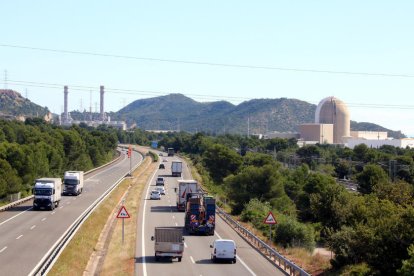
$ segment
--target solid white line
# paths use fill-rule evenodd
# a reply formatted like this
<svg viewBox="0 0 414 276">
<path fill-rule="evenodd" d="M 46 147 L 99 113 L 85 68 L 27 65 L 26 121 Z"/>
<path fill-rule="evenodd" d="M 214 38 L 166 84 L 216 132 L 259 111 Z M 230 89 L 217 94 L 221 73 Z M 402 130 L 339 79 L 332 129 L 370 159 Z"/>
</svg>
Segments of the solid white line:
<svg viewBox="0 0 414 276">
<path fill-rule="evenodd" d="M 8 219 L 0 223 L 0 226 L 5 223 L 24 213 L 34 208 L 32 207 L 31 207 L 26 210 Z"/>
<path fill-rule="evenodd" d="M 149 190 L 151 186 L 149 183 L 146 193 L 146 194 L 144 198 L 143 215 L 142 224 L 142 235 L 141 239 L 142 245 L 142 256 L 143 272 L 143 276 L 147 276 L 145 250 L 145 220 L 146 206 L 147 200 L 146 200 L 148 196 Z M 152 183 L 155 176 L 158 170 L 155 170 L 155 171 L 150 180 L 150 183 Z"/>
<path fill-rule="evenodd" d="M 21 235 L 17 237 L 16 240 L 20 239 L 23 235 Z"/>
<path fill-rule="evenodd" d="M 243 266 L 254 276 L 256 276 L 256 275 L 247 265 L 238 255 L 236 257 Z M 222 239 L 218 233 L 216 231 L 215 235 L 220 239 Z"/>
<path fill-rule="evenodd" d="M 195 262 L 192 256 L 190 256 L 190 260 L 191 260 L 194 265 L 195 263 Z"/>
<path fill-rule="evenodd" d="M 7 249 L 7 246 L 3 247 L 0 251 L 1 254 L 3 251 Z"/>
<path fill-rule="evenodd" d="M 40 221 L 45 221 L 47 219 L 45 218 L 44 218 Z"/>
<path fill-rule="evenodd" d="M 33 230 L 36 226 L 37 225 L 33 225 L 30 229 L 31 230 Z"/>
</svg>

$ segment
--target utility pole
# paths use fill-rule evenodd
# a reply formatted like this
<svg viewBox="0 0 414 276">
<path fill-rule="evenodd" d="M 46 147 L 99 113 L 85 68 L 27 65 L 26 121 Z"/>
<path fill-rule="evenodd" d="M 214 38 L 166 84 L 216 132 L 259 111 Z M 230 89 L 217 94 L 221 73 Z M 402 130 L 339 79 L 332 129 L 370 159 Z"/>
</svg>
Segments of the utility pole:
<svg viewBox="0 0 414 276">
<path fill-rule="evenodd" d="M 247 126 L 247 136 L 249 139 L 250 135 L 250 117 L 248 117 Z"/>
<path fill-rule="evenodd" d="M 4 70 L 4 89 L 7 90 L 7 82 L 8 81 L 7 74 L 7 70 Z"/>
</svg>

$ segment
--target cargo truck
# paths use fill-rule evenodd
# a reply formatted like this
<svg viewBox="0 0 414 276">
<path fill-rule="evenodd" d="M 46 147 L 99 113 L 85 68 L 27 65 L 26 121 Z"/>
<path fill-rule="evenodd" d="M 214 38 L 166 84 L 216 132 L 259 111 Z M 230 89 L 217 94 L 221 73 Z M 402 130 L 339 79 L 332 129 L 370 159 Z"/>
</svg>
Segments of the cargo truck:
<svg viewBox="0 0 414 276">
<path fill-rule="evenodd" d="M 172 173 L 172 176 L 175 177 L 181 177 L 182 171 L 182 162 L 180 161 L 172 161 L 171 169 Z"/>
<path fill-rule="evenodd" d="M 215 215 L 216 208 L 215 199 L 212 197 L 202 193 L 188 193 L 187 198 L 185 214 L 185 228 L 189 234 L 197 234 L 214 235 L 215 225 Z"/>
<path fill-rule="evenodd" d="M 198 185 L 197 181 L 193 180 L 178 180 L 178 185 L 177 200 L 176 204 L 178 212 L 179 211 L 185 211 L 186 206 L 187 194 L 190 193 L 194 193 L 198 192 Z"/>
<path fill-rule="evenodd" d="M 64 184 L 63 189 L 63 194 L 66 195 L 70 194 L 72 195 L 76 195 L 76 196 L 82 193 L 83 192 L 84 180 L 84 172 L 82 171 L 66 171 L 64 175 L 63 184 Z"/>
<path fill-rule="evenodd" d="M 155 235 L 151 237 L 151 241 L 155 241 L 154 247 L 155 255 L 155 260 L 157 261 L 161 258 L 159 257 L 177 258 L 180 263 L 184 252 L 184 247 L 183 228 L 181 227 L 155 227 Z"/>
<path fill-rule="evenodd" d="M 35 184 L 33 190 L 34 197 L 33 206 L 33 210 L 44 209 L 48 209 L 52 210 L 56 207 L 58 207 L 61 199 L 62 185 L 62 180 L 59 178 L 40 178 L 35 180 Z"/>
<path fill-rule="evenodd" d="M 174 156 L 174 148 L 168 148 L 167 150 L 168 156 Z"/>
</svg>

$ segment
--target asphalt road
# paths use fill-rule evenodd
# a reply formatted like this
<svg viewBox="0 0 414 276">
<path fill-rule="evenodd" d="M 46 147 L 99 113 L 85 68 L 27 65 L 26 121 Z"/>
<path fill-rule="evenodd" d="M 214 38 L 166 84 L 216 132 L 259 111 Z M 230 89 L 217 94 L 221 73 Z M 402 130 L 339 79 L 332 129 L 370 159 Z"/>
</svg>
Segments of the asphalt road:
<svg viewBox="0 0 414 276">
<path fill-rule="evenodd" d="M 173 189 L 178 185 L 177 180 L 182 178 L 175 177 L 171 177 L 171 161 L 179 158 L 175 157 L 161 157 L 160 163 L 164 163 L 166 168 L 157 170 L 146 187 L 144 191 L 140 206 L 140 212 L 137 219 L 137 231 L 136 252 L 135 275 L 151 276 L 154 275 L 198 275 L 203 276 L 210 275 L 214 276 L 223 275 L 235 275 L 239 276 L 248 275 L 286 275 L 267 260 L 246 242 L 225 222 L 218 216 L 216 216 L 216 230 L 214 236 L 185 236 L 185 247 L 182 262 L 178 262 L 176 258 L 172 261 L 167 259 L 156 262 L 154 256 L 154 242 L 150 240 L 154 232 L 154 227 L 159 226 L 184 226 L 184 212 L 176 212 L 176 194 Z M 217 238 L 233 239 L 237 245 L 237 260 L 236 264 L 224 263 L 212 263 L 210 259 L 211 248 L 209 247 L 213 242 Z M 167 195 L 163 195 L 161 200 L 149 200 L 149 192 L 155 187 L 155 180 L 157 176 L 164 176 L 166 179 L 165 190 Z M 184 173 L 182 179 L 192 179 L 188 167 L 184 165 Z M 168 162 L 163 162 L 164 158 Z"/>
<path fill-rule="evenodd" d="M 43 257 L 80 215 L 98 198 L 115 183 L 129 172 L 130 166 L 130 161 L 123 152 L 120 160 L 109 166 L 87 175 L 85 175 L 85 180 L 83 192 L 80 196 L 62 196 L 59 207 L 52 211 L 34 211 L 32 208 L 32 200 L 7 211 L 0 213 L 0 275 L 28 275 L 36 266 Z M 142 161 L 142 156 L 134 151 L 132 161 L 132 166 Z"/>
</svg>

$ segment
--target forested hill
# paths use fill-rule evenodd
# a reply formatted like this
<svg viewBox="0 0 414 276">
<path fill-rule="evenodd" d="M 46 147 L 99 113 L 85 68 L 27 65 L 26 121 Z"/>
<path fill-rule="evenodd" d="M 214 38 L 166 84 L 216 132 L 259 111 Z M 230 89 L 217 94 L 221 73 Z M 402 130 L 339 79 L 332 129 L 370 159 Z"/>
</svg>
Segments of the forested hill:
<svg viewBox="0 0 414 276">
<path fill-rule="evenodd" d="M 116 130 L 101 127 L 100 130 L 84 128 L 78 126 L 74 126 L 69 129 L 65 129 L 46 123 L 41 119 L 34 119 L 28 118 L 25 123 L 14 121 L 10 121 L 0 120 L 0 201 L 4 200 L 8 194 L 12 194 L 18 192 L 22 192 L 22 197 L 30 194 L 34 179 L 41 177 L 62 177 L 65 170 L 82 170 L 86 171 L 103 164 L 112 159 L 118 140 Z"/>
<path fill-rule="evenodd" d="M 115 120 L 125 120 L 129 126 L 135 124 L 140 128 L 144 129 L 181 130 L 192 132 L 202 131 L 220 134 L 225 133 L 242 134 L 246 134 L 249 128 L 249 133 L 264 133 L 268 131 L 274 131 L 285 132 L 287 131 L 298 132 L 298 125 L 305 123 L 313 123 L 316 105 L 295 99 L 280 98 L 278 99 L 255 99 L 243 102 L 237 106 L 225 101 L 209 102 L 198 102 L 181 94 L 170 94 L 170 95 L 138 100 L 131 103 L 117 112 L 110 113 L 111 118 Z M 357 130 L 388 131 L 389 136 L 397 138 L 406 137 L 400 132 L 393 131 L 371 123 L 359 123 L 351 121 L 351 130 Z"/>
<path fill-rule="evenodd" d="M 21 94 L 13 90 L 7 89 L 0 89 L 0 113 L 3 115 L 21 116 L 30 117 L 42 117 L 49 113 L 48 107 L 42 107 L 21 96 Z"/>
</svg>

